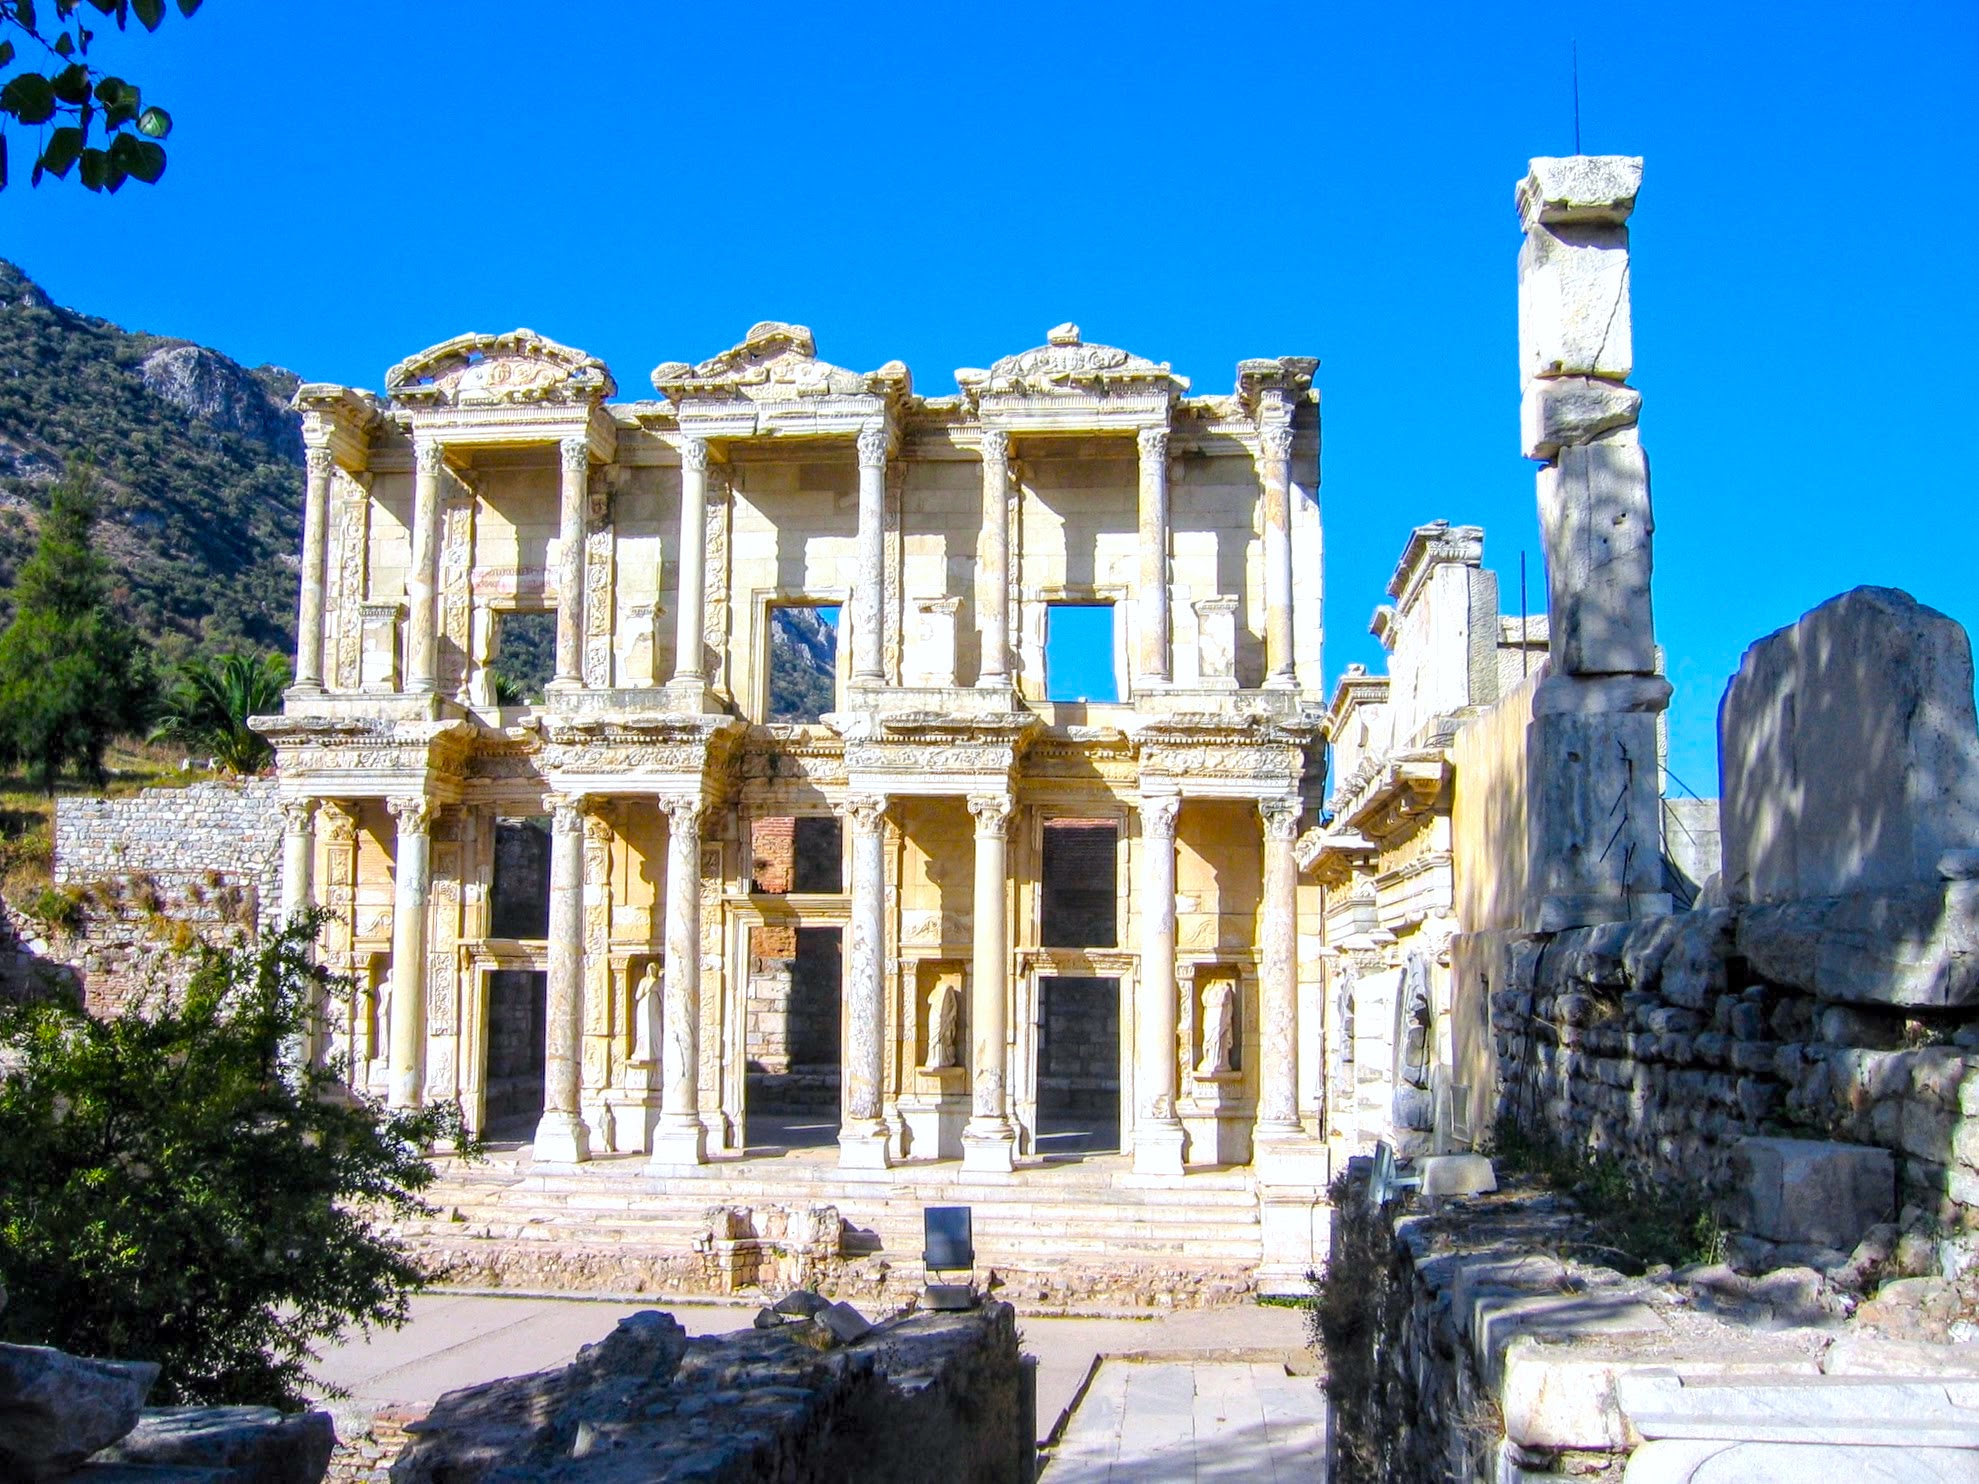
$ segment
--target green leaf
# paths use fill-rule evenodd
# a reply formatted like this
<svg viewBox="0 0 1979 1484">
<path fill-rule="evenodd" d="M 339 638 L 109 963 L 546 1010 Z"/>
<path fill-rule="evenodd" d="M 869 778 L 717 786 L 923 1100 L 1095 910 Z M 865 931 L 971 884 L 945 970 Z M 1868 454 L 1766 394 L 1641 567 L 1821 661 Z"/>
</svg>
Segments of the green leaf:
<svg viewBox="0 0 1979 1484">
<path fill-rule="evenodd" d="M 182 16 L 190 18 L 199 8 L 202 0 L 177 0 L 178 8 Z"/>
<path fill-rule="evenodd" d="M 33 0 L 13 0 L 14 20 L 21 29 L 32 33 L 36 28 L 36 19 Z"/>
<path fill-rule="evenodd" d="M 163 172 L 165 161 L 165 153 L 161 146 L 131 134 L 118 134 L 112 142 L 109 151 L 110 163 L 120 178 L 109 187 L 114 191 L 123 174 L 127 173 L 148 184 L 156 181 Z"/>
<path fill-rule="evenodd" d="M 10 79 L 0 91 L 0 109 L 11 114 L 24 124 L 31 125 L 43 123 L 54 114 L 56 105 L 55 93 L 49 78 L 36 73 L 24 72 Z"/>
<path fill-rule="evenodd" d="M 58 36 L 53 48 L 57 55 L 67 59 L 75 53 L 75 44 L 70 34 L 65 31 Z"/>
<path fill-rule="evenodd" d="M 8 65 L 13 61 L 15 54 L 15 49 L 11 41 L 0 41 L 0 68 Z"/>
<path fill-rule="evenodd" d="M 7 148 L 5 134 L 0 134 L 0 189 L 4 189 L 8 181 Z"/>
<path fill-rule="evenodd" d="M 155 31 L 162 21 L 164 14 L 163 0 L 133 0 L 132 8 L 147 31 Z"/>
<path fill-rule="evenodd" d="M 173 121 L 167 110 L 155 106 L 144 109 L 137 119 L 137 126 L 140 132 L 149 138 L 160 139 L 167 137 L 171 130 Z"/>
<path fill-rule="evenodd" d="M 80 63 L 72 63 L 51 79 L 51 87 L 55 97 L 65 104 L 75 105 L 84 102 L 90 95 L 90 76 L 88 68 Z"/>
<path fill-rule="evenodd" d="M 80 157 L 80 179 L 85 188 L 94 191 L 102 191 L 109 172 L 109 162 L 107 152 L 101 149 L 91 148 L 84 150 Z"/>
<path fill-rule="evenodd" d="M 39 162 L 49 173 L 64 179 L 81 153 L 84 145 L 84 131 L 77 127 L 63 127 L 52 130 Z"/>
</svg>

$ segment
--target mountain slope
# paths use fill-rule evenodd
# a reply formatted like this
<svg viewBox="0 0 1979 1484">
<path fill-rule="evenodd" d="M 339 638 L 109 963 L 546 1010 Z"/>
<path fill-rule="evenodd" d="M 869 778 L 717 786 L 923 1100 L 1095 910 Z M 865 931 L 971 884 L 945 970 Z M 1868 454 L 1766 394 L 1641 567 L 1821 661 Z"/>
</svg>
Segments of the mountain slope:
<svg viewBox="0 0 1979 1484">
<path fill-rule="evenodd" d="M 285 405 L 299 378 L 275 367 L 247 370 L 217 352 L 182 341 L 131 332 L 98 318 L 59 308 L 19 268 L 0 260 L 0 610 L 4 619 L 15 570 L 30 550 L 48 487 L 72 458 L 88 458 L 98 472 L 103 513 L 96 540 L 120 577 L 133 622 L 170 657 L 200 648 L 256 647 L 286 652 L 293 646 L 302 482 L 299 423 Z"/>
</svg>

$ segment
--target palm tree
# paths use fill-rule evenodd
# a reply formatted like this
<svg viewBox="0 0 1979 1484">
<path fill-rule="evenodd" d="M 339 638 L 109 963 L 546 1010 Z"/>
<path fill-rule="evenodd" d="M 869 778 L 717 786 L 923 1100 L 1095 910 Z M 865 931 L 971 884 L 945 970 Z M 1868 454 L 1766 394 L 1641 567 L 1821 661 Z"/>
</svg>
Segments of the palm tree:
<svg viewBox="0 0 1979 1484">
<path fill-rule="evenodd" d="M 236 652 L 213 657 L 196 657 L 179 665 L 177 681 L 164 699 L 164 716 L 151 735 L 153 741 L 174 740 L 211 754 L 217 766 L 236 774 L 258 773 L 273 758 L 270 744 L 247 726 L 248 717 L 278 712 L 291 675 L 285 658 L 275 654 L 256 655 Z"/>
</svg>

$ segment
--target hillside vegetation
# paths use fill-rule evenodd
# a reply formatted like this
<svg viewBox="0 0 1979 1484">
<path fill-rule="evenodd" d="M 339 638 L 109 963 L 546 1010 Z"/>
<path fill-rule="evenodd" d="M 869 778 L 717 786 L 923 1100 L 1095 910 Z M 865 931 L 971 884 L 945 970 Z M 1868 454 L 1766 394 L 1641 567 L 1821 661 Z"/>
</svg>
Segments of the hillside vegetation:
<svg viewBox="0 0 1979 1484">
<path fill-rule="evenodd" d="M 303 478 L 299 425 L 285 405 L 299 378 L 276 367 L 245 369 L 218 352 L 186 342 L 123 329 L 107 321 L 58 307 L 14 265 L 0 260 L 0 625 L 12 616 L 11 592 L 18 567 L 30 552 L 49 490 L 70 460 L 88 459 L 97 471 L 103 512 L 95 540 L 110 563 L 131 620 L 167 661 L 195 652 L 243 648 L 289 653 L 293 646 Z"/>
</svg>

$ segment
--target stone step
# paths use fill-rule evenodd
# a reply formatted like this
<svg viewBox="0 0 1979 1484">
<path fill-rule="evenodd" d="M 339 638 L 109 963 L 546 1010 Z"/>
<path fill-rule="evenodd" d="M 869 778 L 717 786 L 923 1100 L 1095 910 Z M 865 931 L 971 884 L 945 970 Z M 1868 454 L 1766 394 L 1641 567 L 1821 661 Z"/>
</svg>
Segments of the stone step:
<svg viewBox="0 0 1979 1484">
<path fill-rule="evenodd" d="M 1253 1187 L 1119 1187 L 1055 1188 L 1029 1184 L 976 1184 L 933 1188 L 869 1182 L 789 1182 L 761 1179 L 649 1178 L 642 1176 L 600 1180 L 509 1176 L 496 1179 L 442 1178 L 427 1193 L 434 1200 L 500 1191 L 504 1198 L 527 1199 L 541 1203 L 599 1204 L 659 1197 L 701 1206 L 758 1202 L 851 1204 L 895 1203 L 917 1207 L 927 1204 L 967 1204 L 978 1208 L 1007 1207 L 1065 1208 L 1070 1206 L 1220 1208 L 1239 1209 L 1256 1203 Z"/>
<path fill-rule="evenodd" d="M 1111 1262 L 1141 1258 L 1256 1266 L 1261 1248 L 1258 1235 L 1194 1235 L 1186 1241 L 1113 1233 L 1086 1235 L 1050 1234 L 976 1242 L 978 1267 L 1005 1265 L 1048 1270 L 1076 1264 L 1079 1258 L 1101 1258 Z M 481 1242 L 546 1244 L 563 1249 L 586 1248 L 642 1251 L 675 1255 L 693 1250 L 691 1237 L 667 1241 L 635 1228 L 484 1224 L 406 1224 L 395 1229 L 399 1236 L 450 1245 Z M 881 1247 L 881 1254 L 903 1261 L 918 1261 L 918 1247 Z"/>
<path fill-rule="evenodd" d="M 1028 1224 L 1040 1221 L 1128 1221 L 1190 1227 L 1206 1221 L 1255 1222 L 1257 1207 L 1254 1201 L 1202 1205 L 1040 1202 L 971 1204 L 977 1228 L 999 1224 Z M 700 1218 L 708 1204 L 664 1195 L 586 1195 L 569 1197 L 478 1190 L 427 1192 L 435 1207 L 471 1212 L 491 1211 L 645 1217 L 662 1220 Z M 860 1225 L 875 1222 L 920 1225 L 924 1208 L 920 1202 L 858 1199 L 835 1203 L 846 1219 Z M 723 1205 L 769 1204 L 740 1197 L 719 1202 Z"/>
</svg>

